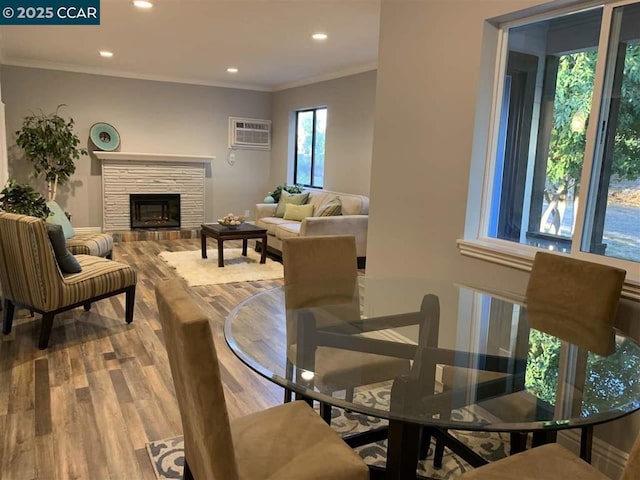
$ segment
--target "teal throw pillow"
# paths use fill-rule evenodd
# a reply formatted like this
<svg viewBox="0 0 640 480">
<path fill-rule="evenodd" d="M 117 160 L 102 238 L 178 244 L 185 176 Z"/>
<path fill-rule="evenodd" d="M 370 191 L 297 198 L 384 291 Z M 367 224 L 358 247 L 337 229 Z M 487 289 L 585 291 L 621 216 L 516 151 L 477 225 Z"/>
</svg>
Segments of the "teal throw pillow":
<svg viewBox="0 0 640 480">
<path fill-rule="evenodd" d="M 276 208 L 275 217 L 281 218 L 285 215 L 286 204 L 302 205 L 306 204 L 309 196 L 309 192 L 298 194 L 290 194 L 283 190 L 280 197 L 277 209 Z"/>
<path fill-rule="evenodd" d="M 51 212 L 47 219 L 47 223 L 56 224 L 61 226 L 66 239 L 72 238 L 76 234 L 71 223 L 65 214 L 62 208 L 54 201 L 50 201 L 46 203 Z"/>
<path fill-rule="evenodd" d="M 49 238 L 53 248 L 56 259 L 60 269 L 64 273 L 78 273 L 82 271 L 81 266 L 76 258 L 67 250 L 65 237 L 61 226 L 53 223 L 45 223 Z"/>
</svg>

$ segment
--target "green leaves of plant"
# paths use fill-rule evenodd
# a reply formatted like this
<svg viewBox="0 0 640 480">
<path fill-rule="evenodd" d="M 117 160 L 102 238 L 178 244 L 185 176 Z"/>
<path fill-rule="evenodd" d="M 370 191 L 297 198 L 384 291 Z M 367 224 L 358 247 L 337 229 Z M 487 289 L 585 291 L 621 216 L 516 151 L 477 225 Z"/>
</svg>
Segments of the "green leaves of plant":
<svg viewBox="0 0 640 480">
<path fill-rule="evenodd" d="M 0 208 L 7 212 L 33 216 L 44 219 L 48 218 L 50 211 L 43 196 L 27 184 L 19 184 L 14 180 L 10 180 L 5 187 L 0 193 Z"/>
</svg>

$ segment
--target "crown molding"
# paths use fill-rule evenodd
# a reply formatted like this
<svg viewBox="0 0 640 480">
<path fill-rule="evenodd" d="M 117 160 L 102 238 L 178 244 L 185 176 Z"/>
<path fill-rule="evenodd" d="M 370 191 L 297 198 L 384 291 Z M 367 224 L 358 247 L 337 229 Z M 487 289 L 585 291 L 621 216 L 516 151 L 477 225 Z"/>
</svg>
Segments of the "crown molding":
<svg viewBox="0 0 640 480">
<path fill-rule="evenodd" d="M 34 68 L 97 75 L 161 82 L 226 88 L 270 92 L 275 92 L 283 90 L 330 80 L 375 70 L 377 69 L 377 62 L 351 67 L 333 72 L 284 83 L 271 87 L 261 85 L 243 84 L 235 84 L 220 82 L 214 82 L 198 79 L 150 74 L 145 74 L 98 67 L 83 66 L 72 64 L 13 58 L 2 58 L 0 49 L 0 64 L 3 65 L 27 68 Z"/>
<path fill-rule="evenodd" d="M 216 87 L 269 92 L 272 91 L 270 87 L 246 84 L 247 85 L 218 82 L 213 82 L 204 80 L 151 74 L 146 74 L 110 69 L 99 67 L 79 66 L 79 65 L 11 58 L 6 58 L 1 63 L 4 65 L 28 68 L 34 68 L 98 75 L 151 81 Z"/>
<path fill-rule="evenodd" d="M 345 77 L 357 74 L 375 70 L 377 69 L 377 61 L 361 65 L 355 66 L 340 70 L 331 73 L 323 74 L 277 85 L 270 90 L 275 92 L 297 87 Z"/>
</svg>

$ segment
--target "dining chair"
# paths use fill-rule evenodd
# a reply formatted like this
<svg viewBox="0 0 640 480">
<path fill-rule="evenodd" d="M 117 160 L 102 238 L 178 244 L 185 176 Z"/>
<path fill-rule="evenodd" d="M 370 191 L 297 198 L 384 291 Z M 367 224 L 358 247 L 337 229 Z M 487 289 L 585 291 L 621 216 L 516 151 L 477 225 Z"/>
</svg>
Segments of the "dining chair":
<svg viewBox="0 0 640 480">
<path fill-rule="evenodd" d="M 285 302 L 287 313 L 288 363 L 287 368 L 290 373 L 295 362 L 288 360 L 296 358 L 296 329 L 298 322 L 297 315 L 300 309 L 318 307 L 316 324 L 319 328 L 333 323 L 360 320 L 360 298 L 358 290 L 358 275 L 355 237 L 346 235 L 332 236 L 298 237 L 283 240 L 283 251 Z M 314 374 L 314 384 L 327 391 L 335 392 L 344 390 L 346 401 L 352 401 L 355 387 L 391 380 L 408 372 L 411 367 L 410 360 L 381 355 L 320 346 L 316 350 L 315 357 L 318 367 Z M 331 407 L 321 402 L 320 408 L 322 416 L 329 424 L 331 419 Z M 291 401 L 291 391 L 285 391 L 285 402 Z"/>
<path fill-rule="evenodd" d="M 563 255 L 537 251 L 534 261 L 526 292 L 528 323 L 530 327 L 548 333 L 600 355 L 606 355 L 613 352 L 614 344 L 614 333 L 613 328 L 621 292 L 623 287 L 626 271 L 618 268 L 573 258 Z"/>
<path fill-rule="evenodd" d="M 615 267 L 573 258 L 564 255 L 539 251 L 535 256 L 526 291 L 526 311 L 528 327 L 547 333 L 599 355 L 608 355 L 614 351 L 614 333 L 613 329 L 619 300 L 627 271 Z M 482 405 L 489 411 L 499 411 L 501 415 L 525 408 L 535 409 L 536 401 L 526 401 L 525 396 L 536 398 L 525 390 L 490 400 Z M 586 427 L 582 429 L 581 448 L 581 456 L 586 459 L 590 459 L 590 446 L 593 427 Z M 511 436 L 512 448 L 510 452 L 515 453 L 526 445 L 526 433 L 514 432 Z M 442 454 L 442 446 L 437 444 L 434 462 L 441 462 Z M 479 383 L 490 380 L 489 372 L 482 372 L 479 376 Z M 445 383 L 444 388 L 451 388 Z M 442 378 L 450 378 L 447 374 Z"/>
<path fill-rule="evenodd" d="M 502 459 L 465 473 L 457 478 L 464 480 L 512 480 L 516 478 L 520 480 L 565 480 L 569 479 L 592 480 L 608 480 L 609 478 L 564 447 L 555 443 L 534 448 Z M 635 441 L 622 474 L 619 480 L 635 480 L 640 478 L 640 435 Z"/>
<path fill-rule="evenodd" d="M 210 320 L 191 297 L 180 280 L 175 279 L 156 284 L 156 298 L 183 427 L 185 451 L 184 478 L 202 480 L 318 480 L 324 478 L 340 480 L 364 480 L 369 478 L 368 468 L 362 460 L 306 403 L 297 401 L 235 419 L 229 419 L 216 349 L 212 333 Z"/>
</svg>

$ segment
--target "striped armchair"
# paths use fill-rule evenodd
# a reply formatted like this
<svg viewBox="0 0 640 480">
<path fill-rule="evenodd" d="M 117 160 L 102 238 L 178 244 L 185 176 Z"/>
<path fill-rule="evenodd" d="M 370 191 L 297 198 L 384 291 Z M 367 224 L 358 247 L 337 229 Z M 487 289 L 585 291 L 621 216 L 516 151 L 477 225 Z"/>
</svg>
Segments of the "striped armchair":
<svg viewBox="0 0 640 480">
<path fill-rule="evenodd" d="M 122 293 L 126 294 L 125 322 L 130 324 L 133 320 L 136 280 L 136 272 L 129 265 L 98 257 L 86 255 L 76 255 L 83 271 L 75 274 L 62 274 L 59 268 L 43 221 L 33 217 L 0 212 L 0 283 L 4 297 L 3 333 L 8 334 L 11 330 L 15 306 L 23 307 L 42 314 L 42 323 L 39 342 L 39 346 L 42 350 L 48 346 L 54 316 L 58 313 L 83 305 L 86 310 L 90 310 L 91 302 Z"/>
<path fill-rule="evenodd" d="M 67 240 L 67 247 L 70 252 L 75 255 L 82 254 L 103 257 L 110 259 L 112 258 L 113 243 L 113 238 L 110 234 L 104 233 L 88 233 L 84 234 L 76 234 Z"/>
</svg>

